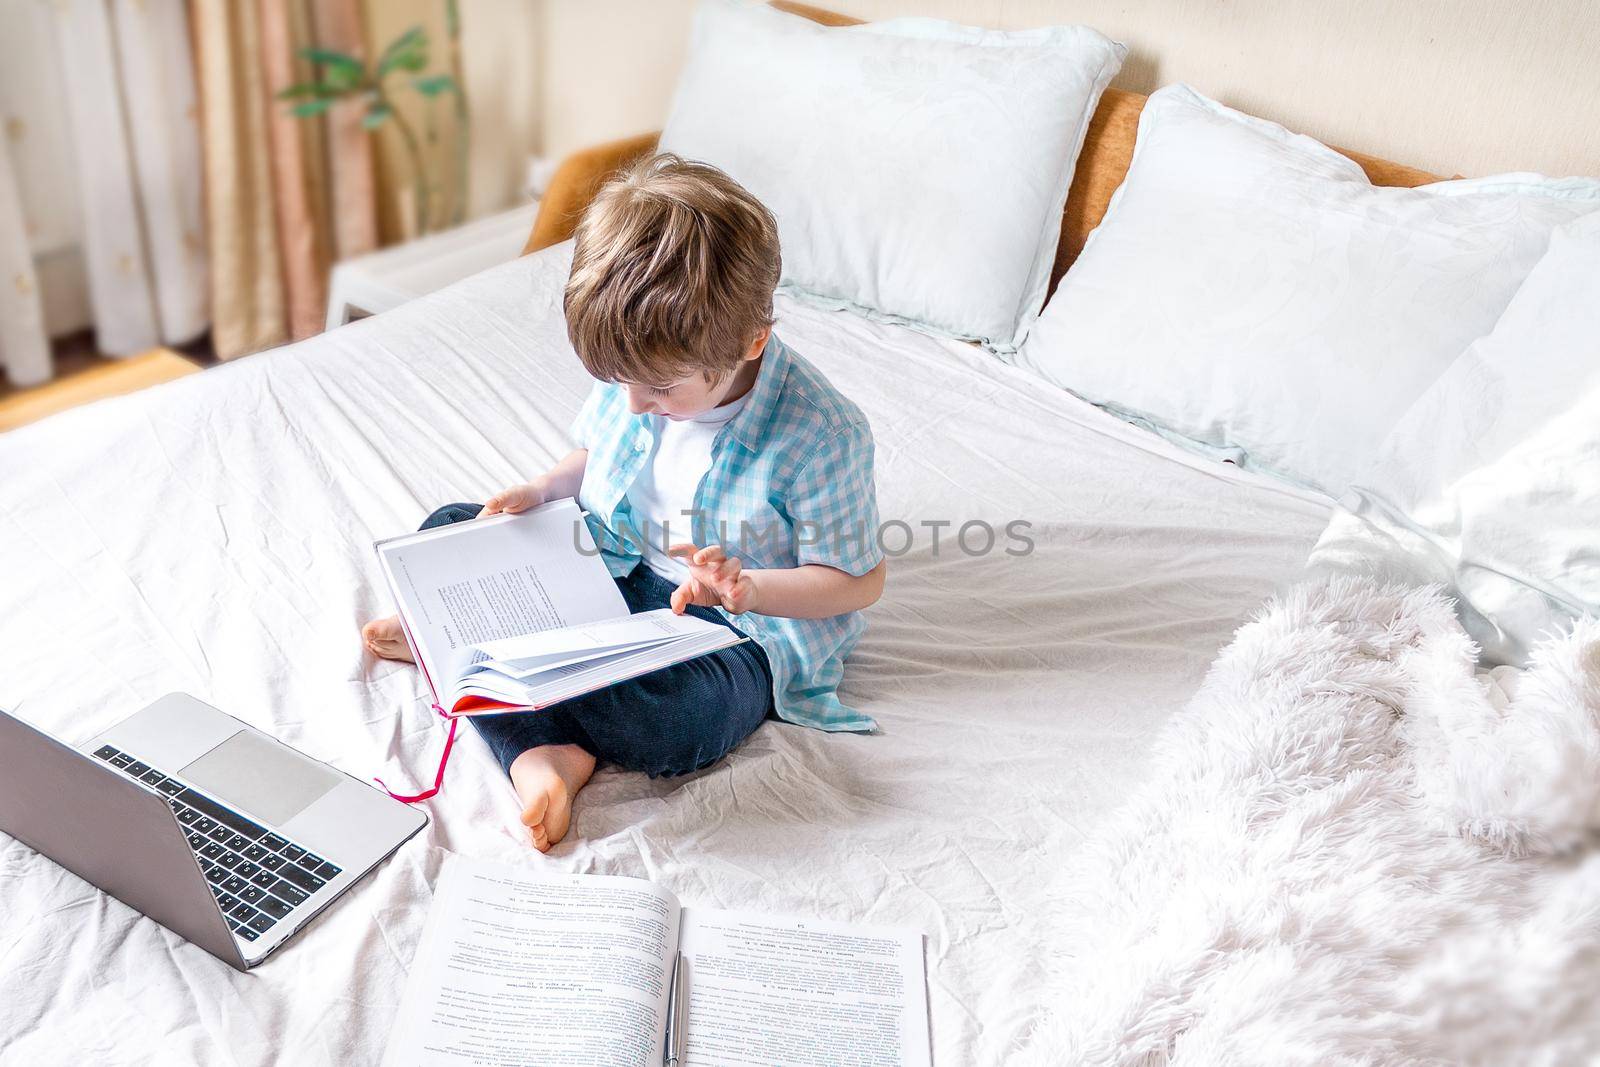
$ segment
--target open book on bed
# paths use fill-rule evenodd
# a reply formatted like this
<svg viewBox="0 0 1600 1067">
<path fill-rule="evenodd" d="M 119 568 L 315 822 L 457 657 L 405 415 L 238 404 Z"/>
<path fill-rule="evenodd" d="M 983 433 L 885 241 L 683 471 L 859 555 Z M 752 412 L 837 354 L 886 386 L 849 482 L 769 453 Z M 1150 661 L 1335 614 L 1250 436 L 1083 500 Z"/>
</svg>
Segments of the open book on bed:
<svg viewBox="0 0 1600 1067">
<path fill-rule="evenodd" d="M 575 501 L 564 498 L 516 515 L 499 515 L 378 541 L 375 547 L 412 652 L 444 714 L 454 716 L 532 710 L 746 640 L 730 628 L 667 609 L 631 614 L 600 556 Z"/>
<path fill-rule="evenodd" d="M 441 874 L 384 1061 L 386 1067 L 464 1067 L 469 1064 L 595 1064 L 661 1067 L 670 1042 L 680 1067 L 727 1067 L 738 1064 L 874 1064 L 892 1067 L 928 1067 L 931 1058 L 923 936 L 912 929 L 861 926 L 684 907 L 669 890 L 652 882 L 624 877 L 577 875 L 536 876 L 511 867 L 453 855 Z"/>
</svg>

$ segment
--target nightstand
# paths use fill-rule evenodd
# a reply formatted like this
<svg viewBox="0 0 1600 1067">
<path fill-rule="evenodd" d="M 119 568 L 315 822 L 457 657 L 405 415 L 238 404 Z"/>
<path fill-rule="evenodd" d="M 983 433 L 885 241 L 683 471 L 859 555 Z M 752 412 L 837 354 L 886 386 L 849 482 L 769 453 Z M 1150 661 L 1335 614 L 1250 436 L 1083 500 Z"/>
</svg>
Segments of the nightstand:
<svg viewBox="0 0 1600 1067">
<path fill-rule="evenodd" d="M 478 219 L 454 228 L 338 263 L 332 271 L 325 329 L 332 329 L 354 319 L 381 312 L 489 268 L 519 257 L 538 210 L 537 200 L 508 211 Z"/>
</svg>

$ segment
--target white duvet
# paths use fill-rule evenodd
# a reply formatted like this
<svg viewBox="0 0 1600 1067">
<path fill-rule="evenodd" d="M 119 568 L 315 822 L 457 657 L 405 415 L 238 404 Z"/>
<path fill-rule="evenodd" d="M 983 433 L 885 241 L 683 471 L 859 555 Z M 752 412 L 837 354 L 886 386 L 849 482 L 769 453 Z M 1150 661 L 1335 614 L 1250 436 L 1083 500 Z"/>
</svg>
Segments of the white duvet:
<svg viewBox="0 0 1600 1067">
<path fill-rule="evenodd" d="M 781 301 L 778 332 L 866 410 L 877 438 L 880 504 L 885 520 L 950 522 L 936 554 L 926 535 L 892 563 L 887 591 L 848 667 L 843 694 L 882 724 L 876 736 L 831 736 L 770 721 L 720 766 L 686 778 L 655 780 L 605 769 L 579 798 L 573 835 L 543 858 L 516 833 L 514 796 L 485 746 L 465 727 L 429 828 L 264 966 L 243 976 L 0 835 L 0 1063 L 374 1063 L 388 1035 L 442 855 L 450 850 L 543 868 L 659 878 L 689 903 L 914 926 L 926 932 L 935 1062 L 951 1066 L 1002 1062 L 1041 1010 L 1049 961 L 1073 947 L 1049 942 L 1048 887 L 1079 860 L 1079 846 L 1141 781 L 1155 730 L 1186 701 L 1236 626 L 1300 564 L 1328 518 L 1323 504 L 1178 452 L 967 346 Z M 82 740 L 164 692 L 184 689 L 359 777 L 416 782 L 431 774 L 441 742 L 414 669 L 364 656 L 355 628 L 388 607 L 370 542 L 412 528 L 436 504 L 482 497 L 555 459 L 588 383 L 566 343 L 558 298 L 571 246 L 560 246 L 335 333 L 0 437 L 0 704 L 69 740 Z M 964 556 L 950 532 L 968 519 L 1030 522 L 1033 554 Z"/>
</svg>

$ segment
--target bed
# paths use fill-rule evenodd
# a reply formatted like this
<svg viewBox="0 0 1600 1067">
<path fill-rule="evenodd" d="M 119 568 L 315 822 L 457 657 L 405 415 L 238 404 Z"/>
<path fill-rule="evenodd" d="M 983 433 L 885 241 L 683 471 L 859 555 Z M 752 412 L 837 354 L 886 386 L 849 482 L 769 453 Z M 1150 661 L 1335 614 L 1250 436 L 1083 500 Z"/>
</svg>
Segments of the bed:
<svg viewBox="0 0 1600 1067">
<path fill-rule="evenodd" d="M 1164 1062 L 1182 1028 L 1140 999 L 1187 959 L 1175 955 L 1093 993 L 1101 1032 L 1053 1035 L 1044 1021 L 1108 952 L 1142 967 L 1169 945 L 1140 922 L 1147 901 L 1180 925 L 1193 914 L 1165 879 L 1189 861 L 1182 821 L 1155 826 L 1164 847 L 1137 854 L 1157 815 L 1225 806 L 1244 793 L 1184 772 L 1187 752 L 1261 744 L 1251 686 L 1297 655 L 1285 637 L 1317 632 L 1365 671 L 1400 602 L 1437 635 L 1449 609 L 1405 595 L 1361 599 L 1366 614 L 1296 591 L 1251 624 L 1264 602 L 1296 581 L 1330 514 L 1329 499 L 1177 448 L 976 347 L 779 297 L 777 332 L 861 406 L 874 428 L 881 513 L 913 533 L 848 665 L 842 695 L 881 724 L 875 735 L 827 735 L 772 721 L 717 767 L 662 781 L 603 769 L 578 800 L 573 833 L 546 857 L 529 850 L 515 824 L 515 798 L 485 745 L 464 729 L 427 829 L 262 968 L 242 976 L 7 838 L 0 845 L 0 1062 L 375 1063 L 382 1054 L 441 864 L 460 853 L 542 870 L 636 875 L 666 882 L 688 903 L 911 926 L 926 932 L 934 1062 Z M 432 773 L 444 740 L 414 669 L 365 655 L 356 627 L 389 608 L 370 543 L 413 527 L 437 504 L 481 498 L 559 457 L 588 382 L 567 342 L 560 306 L 574 220 L 604 174 L 656 144 L 647 134 L 577 154 L 559 172 L 521 259 L 369 320 L 162 388 L 78 410 L 0 437 L 1 705 L 68 740 L 83 740 L 168 690 L 187 690 L 358 777 L 419 784 Z M 1094 116 L 1067 203 L 1052 283 L 1069 267 L 1126 171 L 1144 97 L 1108 90 Z M 1247 1027 L 1217 1011 L 1186 1062 L 1206 1063 Z M 1337 749 L 1352 736 L 1336 708 L 1288 700 Z M 1349 152 L 1376 184 L 1416 186 L 1435 176 Z M 1481 862 L 1465 843 L 1424 859 L 1455 880 Z M 986 553 L 956 539 L 960 525 L 976 520 L 1027 539 L 1000 538 Z M 1318 694 L 1329 678 L 1279 671 L 1279 688 Z M 1076 909 L 1066 889 L 1081 872 L 1103 903 Z M 1499 866 L 1503 886 L 1535 886 L 1538 870 Z M 1205 856 L 1202 869 L 1228 894 L 1235 869 Z M 1367 768 L 1341 765 L 1316 771 L 1342 789 Z M 1226 860 L 1247 866 L 1259 857 L 1246 833 Z M 1256 799 L 1275 817 L 1296 809 L 1265 789 Z M 1300 788 L 1289 776 L 1251 774 L 1257 786 Z M 836 25 L 851 21 L 796 4 L 777 5 Z"/>
<path fill-rule="evenodd" d="M 8 838 L 0 847 L 0 1022 L 5 1062 L 367 1063 L 380 1057 L 442 858 L 453 851 L 551 870 L 623 873 L 663 880 L 691 902 L 914 926 L 927 932 L 931 1013 L 937 1063 L 998 1062 L 1037 1007 L 1029 992 L 1053 946 L 1040 925 L 1043 887 L 1140 780 L 1148 745 L 1164 719 L 1185 701 L 1235 627 L 1300 563 L 1327 519 L 1318 500 L 1186 455 L 971 347 L 781 300 L 778 332 L 864 407 L 878 439 L 881 504 L 885 518 L 1030 523 L 1031 554 L 966 556 L 947 529 L 936 552 L 927 536 L 891 563 L 889 587 L 847 672 L 846 695 L 882 724 L 876 736 L 829 736 L 771 721 L 721 766 L 676 781 L 603 771 L 579 800 L 575 833 L 545 859 L 514 834 L 514 797 L 484 744 L 465 730 L 428 829 L 264 967 L 244 977 Z M 588 382 L 566 343 L 557 297 L 572 247 L 566 242 L 329 335 L 137 395 L 83 408 L 0 438 L 0 553 L 6 571 L 0 704 L 67 739 L 83 739 L 166 691 L 187 690 L 358 777 L 413 782 L 430 773 L 442 742 L 414 669 L 365 656 L 356 626 L 388 607 L 371 548 L 373 538 L 412 528 L 437 503 L 482 496 L 559 455 Z"/>
</svg>

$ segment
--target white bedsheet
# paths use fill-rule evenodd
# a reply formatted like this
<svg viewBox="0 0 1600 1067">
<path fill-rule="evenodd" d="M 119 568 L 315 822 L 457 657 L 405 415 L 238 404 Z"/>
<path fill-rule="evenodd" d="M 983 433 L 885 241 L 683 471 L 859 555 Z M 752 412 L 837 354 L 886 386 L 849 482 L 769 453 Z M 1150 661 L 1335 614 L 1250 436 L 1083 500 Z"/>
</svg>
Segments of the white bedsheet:
<svg viewBox="0 0 1600 1067">
<path fill-rule="evenodd" d="M 782 301 L 778 332 L 866 410 L 877 437 L 880 502 L 885 519 L 1031 522 L 1032 555 L 967 557 L 946 542 L 893 559 L 887 590 L 847 671 L 845 695 L 881 722 L 877 736 L 830 736 L 771 721 L 718 767 L 675 781 L 603 770 L 578 800 L 573 835 L 543 858 L 516 833 L 514 796 L 484 744 L 465 726 L 429 828 L 264 966 L 243 977 L 0 834 L 0 1063 L 374 1063 L 385 1042 L 443 853 L 449 850 L 550 869 L 641 875 L 664 881 L 691 903 L 915 926 L 926 931 L 935 1062 L 949 1066 L 1003 1062 L 1012 1035 L 1038 1011 L 1034 991 L 1044 957 L 1073 947 L 1041 943 L 1043 886 L 1140 778 L 1154 730 L 1187 699 L 1231 631 L 1301 564 L 1328 516 L 1322 503 L 1178 452 L 967 346 Z M 389 608 L 370 546 L 373 538 L 413 528 L 434 505 L 482 497 L 564 453 L 566 428 L 589 383 L 566 343 L 558 301 L 571 246 L 560 246 L 324 337 L 0 436 L 0 705 L 77 742 L 167 691 L 186 690 L 357 776 L 413 783 L 431 774 L 441 742 L 414 669 L 364 656 L 356 626 Z"/>
</svg>

